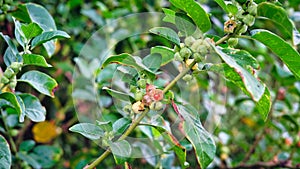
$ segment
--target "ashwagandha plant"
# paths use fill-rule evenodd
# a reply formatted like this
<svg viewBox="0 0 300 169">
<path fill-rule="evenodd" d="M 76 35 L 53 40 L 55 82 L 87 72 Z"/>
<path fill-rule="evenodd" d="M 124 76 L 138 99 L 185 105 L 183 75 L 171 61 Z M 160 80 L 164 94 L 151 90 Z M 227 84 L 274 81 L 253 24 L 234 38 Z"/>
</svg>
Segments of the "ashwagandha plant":
<svg viewBox="0 0 300 169">
<path fill-rule="evenodd" d="M 93 72 L 93 76 L 97 76 L 106 70 L 117 70 L 122 74 L 121 83 L 122 87 L 128 88 L 127 93 L 105 87 L 99 82 L 100 90 L 105 91 L 114 98 L 125 101 L 120 119 L 114 120 L 97 119 L 96 124 L 90 123 L 80 123 L 73 126 L 69 130 L 79 133 L 92 140 L 97 140 L 101 146 L 107 148 L 105 152 L 85 168 L 90 169 L 94 168 L 102 162 L 108 155 L 112 153 L 117 164 L 124 164 L 126 168 L 130 168 L 131 157 L 135 153 L 132 148 L 136 145 L 131 145 L 127 139 L 132 133 L 143 133 L 153 141 L 154 149 L 161 152 L 161 156 L 171 153 L 175 153 L 182 169 L 189 167 L 186 157 L 186 152 L 189 147 L 193 148 L 199 164 L 201 168 L 207 168 L 214 158 L 216 151 L 216 145 L 213 136 L 202 126 L 197 109 L 190 104 L 185 102 L 180 96 L 176 84 L 182 79 L 188 83 L 198 80 L 204 80 L 201 75 L 211 72 L 222 75 L 228 81 L 234 84 L 250 97 L 255 105 L 255 110 L 264 121 L 268 120 L 268 116 L 271 106 L 271 97 L 268 87 L 256 77 L 260 66 L 255 57 L 245 50 L 238 49 L 239 39 L 246 39 L 260 42 L 269 48 L 274 54 L 278 56 L 298 80 L 300 76 L 300 56 L 295 48 L 299 43 L 299 33 L 283 8 L 280 3 L 276 2 L 245 0 L 234 0 L 230 1 L 214 0 L 227 14 L 228 19 L 224 24 L 224 37 L 219 37 L 209 32 L 211 25 L 210 17 L 198 2 L 191 0 L 169 0 L 176 9 L 164 9 L 165 15 L 164 21 L 173 24 L 177 29 L 172 29 L 168 27 L 153 27 L 149 32 L 166 39 L 175 44 L 173 49 L 163 46 L 156 46 L 151 49 L 151 54 L 142 59 L 127 53 L 110 56 L 103 61 L 101 68 Z M 280 36 L 267 29 L 253 27 L 256 19 L 263 18 L 271 20 L 276 23 L 284 37 Z M 160 68 L 170 63 L 177 63 L 179 74 L 168 82 L 161 74 Z M 178 130 L 187 138 L 179 141 L 172 130 L 170 130 L 169 121 L 171 121 L 165 113 L 175 113 L 179 117 Z M 222 61 L 218 63 L 209 63 L 208 58 L 219 57 Z M 163 168 L 160 162 L 156 167 Z M 112 109 L 109 113 L 117 111 Z M 161 111 L 166 112 L 161 115 Z"/>
<path fill-rule="evenodd" d="M 55 79 L 42 72 L 40 68 L 48 68 L 53 67 L 45 61 L 55 53 L 55 39 L 60 38 L 70 38 L 66 32 L 58 30 L 52 17 L 45 8 L 39 5 L 31 3 L 21 4 L 10 1 L 1 2 L 1 8 L 0 15 L 3 15 L 14 22 L 14 36 L 13 38 L 0 32 L 0 35 L 7 45 L 3 58 L 5 65 L 5 69 L 0 69 L 0 117 L 1 121 L 0 130 L 5 136 L 0 135 L 0 168 L 16 168 L 39 168 L 52 167 L 58 160 L 62 154 L 62 150 L 54 146 L 46 145 L 36 145 L 35 141 L 31 140 L 25 140 L 17 144 L 16 136 L 20 133 L 18 129 L 22 125 L 26 117 L 35 122 L 40 122 L 45 120 L 46 116 L 46 109 L 40 102 L 38 95 L 34 95 L 24 90 L 20 91 L 16 90 L 18 83 L 26 83 L 43 95 L 54 97 L 54 92 L 58 85 Z"/>
</svg>

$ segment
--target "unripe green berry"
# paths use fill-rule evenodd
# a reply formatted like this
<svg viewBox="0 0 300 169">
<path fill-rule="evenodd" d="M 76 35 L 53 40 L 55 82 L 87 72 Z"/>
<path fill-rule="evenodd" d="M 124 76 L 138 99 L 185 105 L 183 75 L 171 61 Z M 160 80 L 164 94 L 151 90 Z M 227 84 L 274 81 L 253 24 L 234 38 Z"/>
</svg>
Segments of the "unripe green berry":
<svg viewBox="0 0 300 169">
<path fill-rule="evenodd" d="M 12 79 L 11 77 L 11 80 L 9 84 L 9 87 L 14 90 L 16 88 L 17 82 L 16 76 L 15 75 Z"/>
<path fill-rule="evenodd" d="M 196 62 L 199 62 L 205 58 L 203 57 L 198 53 L 194 53 L 192 56 L 193 60 L 194 58 Z"/>
<path fill-rule="evenodd" d="M 180 51 L 180 55 L 184 58 L 188 59 L 190 57 L 192 53 L 190 49 L 186 47 L 182 48 Z"/>
<path fill-rule="evenodd" d="M 238 19 L 242 19 L 246 16 L 242 15 L 246 12 L 242 9 L 241 9 L 237 12 L 236 17 Z"/>
<path fill-rule="evenodd" d="M 185 44 L 184 43 L 180 43 L 180 49 L 184 48 L 185 46 Z"/>
<path fill-rule="evenodd" d="M 9 131 L 10 135 L 14 137 L 18 135 L 19 131 L 16 129 L 12 129 Z"/>
<path fill-rule="evenodd" d="M 236 46 L 238 43 L 238 38 L 230 38 L 228 41 L 228 45 L 232 47 Z"/>
<path fill-rule="evenodd" d="M 134 97 L 136 101 L 139 101 L 143 99 L 143 92 L 139 91 L 137 91 L 134 93 Z"/>
<path fill-rule="evenodd" d="M 152 102 L 149 107 L 151 110 L 159 111 L 163 109 L 163 105 L 162 102 L 158 102 L 160 101 L 156 102 Z"/>
<path fill-rule="evenodd" d="M 2 76 L 1 79 L 1 83 L 5 84 L 9 83 L 9 79 L 5 76 Z"/>
<path fill-rule="evenodd" d="M 195 41 L 195 38 L 191 36 L 187 36 L 189 37 L 186 37 L 184 41 L 187 46 L 191 47 Z"/>
<path fill-rule="evenodd" d="M 4 75 L 4 76 L 8 78 L 9 79 L 11 79 L 15 74 L 14 70 L 11 68 L 9 67 L 5 70 Z"/>
<path fill-rule="evenodd" d="M 137 91 L 137 87 L 133 85 L 130 85 L 130 92 L 135 93 Z"/>
<path fill-rule="evenodd" d="M 243 34 L 244 33 L 248 30 L 248 26 L 245 24 L 244 23 L 238 32 L 239 34 Z"/>
<path fill-rule="evenodd" d="M 254 16 L 257 15 L 257 4 L 254 2 L 249 6 L 247 11 L 252 15 Z"/>
<path fill-rule="evenodd" d="M 21 70 L 23 63 L 19 62 L 15 62 L 11 63 L 12 64 L 8 67 L 11 67 L 15 73 L 17 73 Z"/>
<path fill-rule="evenodd" d="M 5 12 L 9 10 L 10 8 L 11 7 L 7 4 L 4 4 L 1 9 Z"/>
<path fill-rule="evenodd" d="M 246 25 L 251 26 L 253 25 L 255 21 L 255 17 L 249 14 L 247 15 L 243 18 L 243 21 Z"/>
<path fill-rule="evenodd" d="M 145 80 L 147 79 L 141 79 L 137 81 L 137 85 L 141 88 L 143 89 L 146 88 L 147 81 Z"/>
<path fill-rule="evenodd" d="M 177 61 L 183 61 L 183 56 L 182 58 L 179 52 L 176 52 L 174 56 L 174 59 Z"/>
<path fill-rule="evenodd" d="M 193 77 L 191 76 L 193 75 L 188 74 L 186 75 L 182 78 L 182 79 L 187 82 L 191 81 Z"/>
</svg>

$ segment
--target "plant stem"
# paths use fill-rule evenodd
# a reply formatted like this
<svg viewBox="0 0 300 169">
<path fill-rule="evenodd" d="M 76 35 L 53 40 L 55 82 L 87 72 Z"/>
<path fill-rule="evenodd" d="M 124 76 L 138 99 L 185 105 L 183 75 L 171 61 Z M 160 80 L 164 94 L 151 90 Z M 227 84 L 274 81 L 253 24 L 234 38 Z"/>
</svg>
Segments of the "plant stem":
<svg viewBox="0 0 300 169">
<path fill-rule="evenodd" d="M 192 69 L 192 68 L 197 62 L 194 60 L 191 64 L 176 76 L 166 87 L 163 91 L 163 93 L 165 93 L 174 86 L 177 82 L 179 80 Z M 125 132 L 118 140 L 119 141 L 124 140 L 137 126 L 147 114 L 149 112 L 145 111 L 137 118 Z M 100 163 L 111 153 L 110 149 L 107 149 L 105 152 L 89 165 L 84 168 L 85 169 L 92 169 L 94 168 Z"/>
<path fill-rule="evenodd" d="M 188 67 L 181 72 L 163 89 L 163 93 L 165 93 L 173 87 L 177 82 L 178 81 L 192 69 L 192 68 L 197 62 L 194 60 Z"/>
<path fill-rule="evenodd" d="M 2 109 L 0 110 L 2 115 L 3 121 L 4 126 L 6 131 L 7 131 L 7 136 L 9 140 L 11 147 L 13 153 L 16 154 L 17 153 L 17 149 L 14 141 L 12 137 L 9 132 L 9 128 L 6 123 L 6 117 L 3 112 Z"/>
<path fill-rule="evenodd" d="M 124 140 L 136 127 L 142 120 L 147 114 L 149 112 L 145 111 L 131 124 L 131 125 L 125 132 L 118 140 L 119 141 Z M 95 167 L 107 157 L 111 152 L 108 148 L 104 153 L 93 162 L 87 167 L 84 169 L 93 169 Z"/>
<path fill-rule="evenodd" d="M 215 44 L 216 46 L 219 45 L 230 38 L 230 37 L 234 36 L 231 34 L 227 34 L 227 35 L 218 40 Z"/>
</svg>

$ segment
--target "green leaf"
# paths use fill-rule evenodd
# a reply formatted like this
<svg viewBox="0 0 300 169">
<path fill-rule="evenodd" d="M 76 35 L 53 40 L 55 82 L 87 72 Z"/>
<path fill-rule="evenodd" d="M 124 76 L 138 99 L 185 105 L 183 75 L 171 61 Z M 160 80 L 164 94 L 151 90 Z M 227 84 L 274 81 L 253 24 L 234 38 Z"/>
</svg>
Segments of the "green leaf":
<svg viewBox="0 0 300 169">
<path fill-rule="evenodd" d="M 14 93 L 7 92 L 3 92 L 5 93 L 1 93 L 0 96 L 0 101 L 1 99 L 5 100 L 11 104 L 9 105 L 5 105 L 8 106 L 12 105 L 14 109 L 15 109 L 19 116 L 21 115 L 22 111 L 21 107 L 16 96 L 17 95 L 12 94 Z M 2 104 L 1 106 L 3 106 Z"/>
<path fill-rule="evenodd" d="M 42 167 L 39 163 L 39 162 L 29 155 L 22 152 L 17 152 L 17 155 L 16 156 L 20 159 L 26 162 L 34 168 L 37 169 L 41 169 Z"/>
<path fill-rule="evenodd" d="M 227 6 L 224 1 L 225 0 L 213 0 L 227 13 L 229 13 L 228 8 L 227 10 Z"/>
<path fill-rule="evenodd" d="M 25 82 L 29 84 L 34 88 L 41 93 L 51 97 L 54 97 L 54 90 L 58 85 L 56 81 L 52 78 L 46 74 L 38 71 L 33 70 L 25 73 L 24 73 L 18 81 Z"/>
<path fill-rule="evenodd" d="M 193 0 L 170 0 L 171 3 L 176 7 L 184 11 L 192 18 L 195 23 L 203 33 L 207 32 L 211 27 L 211 23 L 208 15 L 198 2 L 197 2 Z"/>
<path fill-rule="evenodd" d="M 130 125 L 132 121 L 130 120 L 132 119 L 125 118 L 121 118 L 119 119 L 115 122 L 113 124 L 113 131 L 118 134 L 122 134 Z"/>
<path fill-rule="evenodd" d="M 251 97 L 251 93 L 247 90 L 247 86 L 244 85 L 246 85 L 243 81 L 239 73 L 233 68 L 226 64 L 214 64 L 216 65 L 212 65 L 208 70 L 221 74 L 228 80 L 237 86 L 247 95 Z M 256 103 L 255 111 L 259 112 L 262 116 L 264 121 L 265 120 L 266 120 L 268 116 L 269 110 L 270 112 L 271 104 L 270 93 L 267 87 L 264 87 L 264 92 L 260 99 L 256 101 L 254 99 L 255 105 Z"/>
<path fill-rule="evenodd" d="M 265 90 L 265 86 L 248 71 L 237 63 L 232 57 L 223 52 L 221 48 L 217 47 L 213 47 L 218 55 L 224 60 L 226 64 L 227 64 L 237 72 L 242 80 L 243 83 L 245 84 L 246 90 L 250 95 L 253 100 L 257 102 L 259 100 L 260 100 Z"/>
<path fill-rule="evenodd" d="M 32 39 L 32 38 L 37 36 L 41 34 L 43 31 L 38 24 L 33 22 L 34 23 L 27 24 L 29 25 L 23 24 L 22 23 L 21 29 L 27 39 L 27 40 Z"/>
<path fill-rule="evenodd" d="M 48 11 L 42 6 L 37 4 L 31 3 L 26 3 L 26 7 L 30 16 L 32 22 L 34 22 L 38 24 L 45 32 L 50 31 L 54 31 L 57 29 L 55 24 L 54 20 Z M 48 56 L 52 56 L 53 55 L 55 50 L 55 46 L 54 41 L 50 41 L 43 44 L 43 45 L 47 52 Z"/>
<path fill-rule="evenodd" d="M 183 120 L 183 129 L 187 138 L 191 143 L 192 144 L 196 154 L 197 160 L 201 167 L 201 168 L 205 168 L 213 161 L 216 151 L 216 146 L 212 136 L 210 133 L 208 133 L 202 125 L 199 116 L 199 114 L 195 108 L 189 105 L 179 105 L 181 104 L 176 105 L 173 102 L 173 107 L 176 112 L 182 116 Z"/>
<path fill-rule="evenodd" d="M 45 31 L 49 31 L 56 30 L 56 26 L 54 20 L 50 14 L 43 6 L 33 3 L 26 3 L 26 7 L 30 16 L 31 20 L 31 21 L 36 23 Z"/>
<path fill-rule="evenodd" d="M 259 16 L 270 19 L 271 20 L 280 26 L 280 30 L 287 34 L 293 39 L 293 44 L 298 46 L 299 42 L 297 39 L 297 36 L 299 33 L 295 27 L 295 26 L 292 20 L 290 19 L 289 18 L 288 14 L 284 8 L 282 7 L 269 2 L 262 2 L 264 3 L 260 3 L 257 8 L 258 16 Z"/>
<path fill-rule="evenodd" d="M 135 100 L 133 97 L 128 94 L 124 93 L 111 89 L 107 88 L 108 87 L 103 87 L 102 89 L 107 91 L 113 98 L 119 99 L 125 101 L 134 102 Z"/>
<path fill-rule="evenodd" d="M 300 56 L 298 52 L 289 44 L 284 40 L 278 36 L 271 32 L 266 30 L 256 29 L 258 30 L 255 30 L 251 31 L 252 38 L 262 43 L 266 46 L 270 48 L 287 66 L 290 70 L 295 76 L 295 77 L 299 79 L 300 77 Z"/>
<path fill-rule="evenodd" d="M 92 139 L 90 140 L 95 140 L 99 139 L 104 136 L 104 131 L 98 126 L 94 124 L 88 123 L 79 123 L 74 125 L 70 128 L 69 129 L 70 131 L 78 133 L 82 135 L 87 138 Z"/>
<path fill-rule="evenodd" d="M 12 12 L 12 16 L 21 21 L 26 23 L 30 23 L 31 21 L 31 19 L 29 13 L 25 4 L 20 4 L 18 5 L 16 10 Z"/>
<path fill-rule="evenodd" d="M 170 144 L 171 150 L 173 150 L 177 156 L 178 159 L 181 165 L 181 169 L 182 167 L 183 169 L 188 167 L 188 163 L 186 161 L 186 151 L 185 147 L 182 146 L 173 134 L 168 131 L 162 127 L 153 125 L 150 126 L 153 127 L 163 136 L 163 137 L 165 141 L 169 144 Z"/>
<path fill-rule="evenodd" d="M 163 37 L 172 42 L 176 44 L 176 45 L 180 45 L 180 40 L 177 34 L 173 29 L 165 27 L 156 27 L 151 29 L 148 31 L 159 36 Z"/>
<path fill-rule="evenodd" d="M 53 67 L 47 63 L 45 59 L 42 55 L 34 54 L 24 54 L 23 56 L 22 54 L 23 60 L 23 64 L 26 65 L 34 65 L 44 67 Z"/>
<path fill-rule="evenodd" d="M 25 115 L 33 121 L 36 122 L 41 122 L 45 120 L 46 116 L 46 110 L 41 104 L 38 98 L 30 94 L 19 94 L 18 96 L 22 99 L 25 106 Z"/>
<path fill-rule="evenodd" d="M 260 67 L 260 66 L 256 59 L 248 52 L 244 50 L 235 49 L 229 48 L 225 48 L 221 50 L 223 52 L 230 56 L 241 66 L 245 68 L 247 68 L 247 66 L 250 66 L 255 69 L 259 69 Z"/>
<path fill-rule="evenodd" d="M 196 31 L 196 27 L 191 18 L 185 14 L 181 13 L 176 13 L 175 22 L 176 27 L 177 27 L 180 32 L 180 34 L 181 34 L 186 37 L 191 35 Z"/>
<path fill-rule="evenodd" d="M 9 47 L 8 48 L 5 53 L 5 58 L 4 58 L 6 66 L 8 66 L 13 62 L 20 62 L 22 61 L 22 57 L 20 55 L 18 50 L 16 46 L 10 38 L 9 36 L 5 35 L 1 32 L 0 31 L 0 36 L 2 36 L 4 40 L 5 40 Z"/>
<path fill-rule="evenodd" d="M 26 140 L 22 142 L 21 143 L 19 147 L 19 151 L 22 151 L 27 152 L 31 150 L 36 144 L 34 140 Z"/>
<path fill-rule="evenodd" d="M 0 168 L 7 169 L 11 168 L 11 160 L 12 162 L 11 156 L 11 152 L 9 146 L 9 145 L 5 139 L 1 134 L 0 136 Z"/>
<path fill-rule="evenodd" d="M 123 65 L 132 67 L 138 70 L 139 71 L 144 71 L 144 72 L 149 78 L 154 79 L 155 77 L 155 76 L 154 72 L 153 72 L 143 64 L 141 58 L 132 56 L 132 55 L 125 53 L 118 55 L 114 55 L 107 58 L 102 65 L 103 69 L 104 68 L 108 65 L 112 63 L 115 63 Z"/>
<path fill-rule="evenodd" d="M 132 149 L 129 143 L 125 140 L 120 140 L 122 141 L 118 141 L 110 143 L 110 145 L 109 145 L 112 152 L 114 156 L 115 160 L 117 164 L 122 164 L 126 162 L 126 157 L 130 157 L 131 155 Z"/>
<path fill-rule="evenodd" d="M 41 34 L 37 36 L 33 39 L 31 43 L 31 47 L 32 49 L 39 45 L 44 43 L 53 39 L 60 38 L 70 38 L 70 37 L 66 32 L 58 30 L 54 30 L 56 31 L 50 31 L 44 32 Z"/>
<path fill-rule="evenodd" d="M 151 71 L 156 72 L 160 67 L 162 60 L 162 56 L 160 54 L 154 53 L 156 54 L 151 54 L 147 56 L 144 59 L 143 57 L 142 63 L 150 69 Z"/>
<path fill-rule="evenodd" d="M 162 8 L 163 12 L 165 13 L 165 17 L 163 19 L 164 22 L 167 22 L 175 24 L 175 16 L 176 12 L 170 9 L 166 8 Z"/>
<path fill-rule="evenodd" d="M 34 148 L 32 153 L 29 154 L 32 158 L 36 160 L 42 167 L 43 168 L 53 168 L 55 164 L 59 162 L 63 153 L 62 149 L 58 147 L 47 145 L 39 145 Z"/>
<path fill-rule="evenodd" d="M 15 26 L 15 37 L 17 41 L 23 48 L 25 51 L 25 41 L 27 40 L 22 30 L 21 29 L 21 23 L 17 20 L 14 18 L 13 19 Z"/>
<path fill-rule="evenodd" d="M 151 54 L 157 53 L 161 55 L 162 57 L 161 66 L 163 66 L 167 64 L 173 60 L 174 58 L 174 56 L 175 52 L 171 49 L 164 46 L 154 46 L 156 47 L 152 47 L 151 50 Z"/>
</svg>

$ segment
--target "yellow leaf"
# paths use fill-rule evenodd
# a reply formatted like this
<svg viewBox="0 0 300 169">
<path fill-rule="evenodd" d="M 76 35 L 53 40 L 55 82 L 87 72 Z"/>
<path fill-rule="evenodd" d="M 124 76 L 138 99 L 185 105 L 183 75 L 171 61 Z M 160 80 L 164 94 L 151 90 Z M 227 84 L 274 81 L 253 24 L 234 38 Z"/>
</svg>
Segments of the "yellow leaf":
<svg viewBox="0 0 300 169">
<path fill-rule="evenodd" d="M 54 139 L 57 135 L 58 134 L 57 131 L 56 127 L 54 123 L 47 121 L 43 121 L 45 122 L 36 123 L 32 129 L 33 136 L 35 141 L 39 143 L 48 143 Z"/>
</svg>

